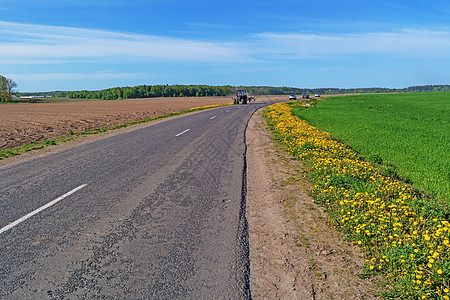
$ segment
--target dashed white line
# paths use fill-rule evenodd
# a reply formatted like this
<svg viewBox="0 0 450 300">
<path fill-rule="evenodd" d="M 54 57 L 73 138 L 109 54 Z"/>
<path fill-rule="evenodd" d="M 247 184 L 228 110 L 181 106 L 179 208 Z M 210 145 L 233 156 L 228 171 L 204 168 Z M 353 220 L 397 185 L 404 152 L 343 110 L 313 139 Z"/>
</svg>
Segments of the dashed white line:
<svg viewBox="0 0 450 300">
<path fill-rule="evenodd" d="M 217 117 L 215 116 L 214 116 L 210 118 L 211 120 Z"/>
<path fill-rule="evenodd" d="M 0 229 L 0 234 L 10 229 L 24 221 L 28 219 L 42 211 L 52 206 L 67 197 L 73 194 L 86 186 L 87 186 L 87 184 L 83 184 L 61 196 L 43 206 L 24 216 L 19 219 Z"/>
<path fill-rule="evenodd" d="M 176 135 L 174 136 L 177 137 L 191 130 L 189 129 L 185 130 L 184 131 L 179 133 Z"/>
</svg>

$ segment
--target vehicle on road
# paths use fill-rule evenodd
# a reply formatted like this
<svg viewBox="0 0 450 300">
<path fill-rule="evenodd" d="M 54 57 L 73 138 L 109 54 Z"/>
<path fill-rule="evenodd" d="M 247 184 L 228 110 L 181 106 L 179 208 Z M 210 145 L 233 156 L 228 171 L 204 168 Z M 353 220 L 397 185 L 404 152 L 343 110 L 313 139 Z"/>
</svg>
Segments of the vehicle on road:
<svg viewBox="0 0 450 300">
<path fill-rule="evenodd" d="M 249 97 L 247 94 L 246 90 L 240 89 L 235 92 L 235 95 L 233 99 L 233 104 L 247 104 L 248 102 L 256 100 L 255 97 Z"/>
<path fill-rule="evenodd" d="M 315 97 L 321 97 L 320 93 L 316 94 L 315 93 Z"/>
<path fill-rule="evenodd" d="M 240 89 L 235 92 L 235 95 L 233 99 L 233 103 L 236 104 L 247 104 L 248 98 L 246 90 L 244 90 Z"/>
<path fill-rule="evenodd" d="M 295 94 L 291 94 L 289 97 L 289 100 L 296 100 L 297 98 Z"/>
<path fill-rule="evenodd" d="M 302 98 L 303 99 L 309 99 L 309 94 L 307 93 L 303 93 Z"/>
</svg>

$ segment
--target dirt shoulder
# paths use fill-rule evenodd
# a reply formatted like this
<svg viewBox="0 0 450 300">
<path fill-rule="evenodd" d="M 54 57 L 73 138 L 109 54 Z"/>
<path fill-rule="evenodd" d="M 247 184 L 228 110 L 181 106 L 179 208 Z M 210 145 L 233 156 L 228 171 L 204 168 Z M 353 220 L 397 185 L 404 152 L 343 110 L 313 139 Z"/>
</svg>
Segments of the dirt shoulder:
<svg viewBox="0 0 450 300">
<path fill-rule="evenodd" d="M 250 265 L 250 283 L 253 299 L 375 299 L 374 292 L 376 288 L 375 279 L 362 279 L 356 275 L 362 273 L 361 267 L 364 263 L 363 255 L 359 248 L 343 241 L 343 235 L 327 225 L 327 216 L 323 209 L 312 202 L 312 198 L 308 196 L 307 191 L 310 186 L 301 173 L 302 167 L 300 162 L 291 159 L 289 155 L 276 146 L 262 116 L 261 109 L 250 120 L 247 132 L 248 189 L 247 198 L 247 216 L 249 227 Z"/>
</svg>

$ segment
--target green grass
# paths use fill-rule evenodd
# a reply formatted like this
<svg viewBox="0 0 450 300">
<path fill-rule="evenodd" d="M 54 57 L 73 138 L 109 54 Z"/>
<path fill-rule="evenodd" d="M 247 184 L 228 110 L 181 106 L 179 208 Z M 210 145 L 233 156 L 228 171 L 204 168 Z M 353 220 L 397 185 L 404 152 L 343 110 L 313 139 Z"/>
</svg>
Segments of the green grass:
<svg viewBox="0 0 450 300">
<path fill-rule="evenodd" d="M 48 146 L 60 144 L 74 139 L 74 137 L 70 137 L 66 136 L 67 137 L 61 137 L 53 139 L 42 141 L 28 143 L 24 145 L 14 148 L 4 150 L 0 151 L 0 160 L 5 159 L 23 154 L 30 151 L 41 149 Z"/>
<path fill-rule="evenodd" d="M 307 121 L 313 126 L 330 133 L 336 138 L 349 145 L 367 160 L 379 164 L 384 171 L 405 181 L 412 184 L 419 190 L 445 200 L 450 199 L 450 93 L 415 93 L 413 94 L 383 94 L 361 95 L 329 98 L 320 102 L 313 108 L 303 109 L 299 107 L 294 110 L 294 114 Z"/>
<path fill-rule="evenodd" d="M 361 160 L 361 155 L 338 141 L 330 134 L 320 130 L 292 114 L 293 109 L 301 110 L 301 101 L 288 103 L 279 103 L 264 110 L 264 116 L 270 129 L 274 131 L 274 136 L 293 157 L 302 161 L 303 170 L 314 187 L 310 189 L 310 193 L 314 198 L 314 202 L 324 207 L 329 216 L 326 223 L 346 234 L 345 240 L 360 246 L 365 254 L 364 273 L 359 277 L 366 278 L 379 274 L 378 278 L 385 289 L 379 296 L 384 299 L 450 299 L 450 206 L 450 202 L 418 194 L 415 190 L 398 180 L 393 179 L 379 170 L 375 164 Z M 383 159 L 378 156 L 377 161 Z"/>
</svg>

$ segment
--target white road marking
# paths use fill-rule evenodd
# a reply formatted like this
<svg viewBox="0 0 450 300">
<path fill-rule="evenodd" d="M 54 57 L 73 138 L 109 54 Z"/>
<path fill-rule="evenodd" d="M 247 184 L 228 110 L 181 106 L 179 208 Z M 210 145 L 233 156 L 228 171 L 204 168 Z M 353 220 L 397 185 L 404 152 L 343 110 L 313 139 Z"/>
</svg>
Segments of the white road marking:
<svg viewBox="0 0 450 300">
<path fill-rule="evenodd" d="M 214 116 L 210 118 L 211 120 L 217 117 L 215 116 Z"/>
<path fill-rule="evenodd" d="M 188 129 L 184 131 L 179 133 L 176 135 L 174 136 L 177 137 L 191 130 L 189 129 Z"/>
<path fill-rule="evenodd" d="M 87 184 L 83 184 L 72 190 L 52 201 L 43 206 L 24 216 L 19 219 L 0 229 L 0 234 L 10 229 L 31 217 L 48 208 L 52 206 L 67 197 L 73 194 L 86 186 L 87 186 Z"/>
</svg>

